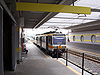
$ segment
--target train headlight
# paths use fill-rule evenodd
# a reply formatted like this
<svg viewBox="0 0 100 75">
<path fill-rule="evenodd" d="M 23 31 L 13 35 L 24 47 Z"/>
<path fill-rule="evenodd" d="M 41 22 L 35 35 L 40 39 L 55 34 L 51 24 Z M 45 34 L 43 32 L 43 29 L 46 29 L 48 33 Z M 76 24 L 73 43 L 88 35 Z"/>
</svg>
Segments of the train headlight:
<svg viewBox="0 0 100 75">
<path fill-rule="evenodd" d="M 58 46 L 58 49 L 61 49 L 62 47 L 63 46 Z"/>
</svg>

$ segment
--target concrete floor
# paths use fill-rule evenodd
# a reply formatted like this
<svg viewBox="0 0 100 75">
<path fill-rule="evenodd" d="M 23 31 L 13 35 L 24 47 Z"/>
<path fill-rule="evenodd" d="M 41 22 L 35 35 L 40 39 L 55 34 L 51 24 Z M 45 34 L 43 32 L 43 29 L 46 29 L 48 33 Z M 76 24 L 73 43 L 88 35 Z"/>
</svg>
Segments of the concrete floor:
<svg viewBox="0 0 100 75">
<path fill-rule="evenodd" d="M 5 75 L 78 75 L 69 69 L 67 67 L 56 60 L 53 59 L 45 55 L 44 56 L 44 52 L 43 54 L 39 49 L 40 48 L 38 48 L 33 44 L 30 42 L 28 43 L 27 44 L 27 48 L 29 51 L 27 55 L 25 54 L 24 53 L 22 59 L 23 57 L 23 62 L 17 65 L 16 71 L 12 72 L 5 72 Z"/>
</svg>

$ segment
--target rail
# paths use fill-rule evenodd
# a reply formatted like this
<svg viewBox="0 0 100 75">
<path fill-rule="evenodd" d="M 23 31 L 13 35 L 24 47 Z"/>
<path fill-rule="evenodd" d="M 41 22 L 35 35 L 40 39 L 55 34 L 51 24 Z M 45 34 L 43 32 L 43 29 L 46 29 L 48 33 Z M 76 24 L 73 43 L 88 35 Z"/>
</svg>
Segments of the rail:
<svg viewBox="0 0 100 75">
<path fill-rule="evenodd" d="M 82 53 L 75 51 L 67 49 L 64 53 L 63 52 L 62 58 L 66 60 L 66 67 L 68 65 L 68 61 L 69 62 L 78 67 L 82 69 L 82 75 L 85 75 L 84 72 L 85 71 L 91 74 L 92 75 L 100 75 L 100 58 L 95 56 L 90 55 L 83 53 Z"/>
</svg>

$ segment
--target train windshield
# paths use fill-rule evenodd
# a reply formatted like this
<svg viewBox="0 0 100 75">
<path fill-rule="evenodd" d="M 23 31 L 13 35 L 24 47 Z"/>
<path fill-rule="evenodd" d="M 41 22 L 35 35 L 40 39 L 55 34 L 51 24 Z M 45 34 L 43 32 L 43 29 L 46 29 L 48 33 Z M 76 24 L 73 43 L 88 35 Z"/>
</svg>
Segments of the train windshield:
<svg viewBox="0 0 100 75">
<path fill-rule="evenodd" d="M 58 36 L 60 37 L 56 36 L 58 37 L 53 37 L 53 44 L 56 45 L 65 45 L 66 43 L 66 37 L 64 37 Z"/>
</svg>

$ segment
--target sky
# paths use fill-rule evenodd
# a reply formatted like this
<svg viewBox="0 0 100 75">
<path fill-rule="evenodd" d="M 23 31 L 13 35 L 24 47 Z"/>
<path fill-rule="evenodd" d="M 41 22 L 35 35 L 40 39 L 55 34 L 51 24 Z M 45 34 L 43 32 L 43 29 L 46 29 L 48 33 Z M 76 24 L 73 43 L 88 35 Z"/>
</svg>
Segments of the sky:
<svg viewBox="0 0 100 75">
<path fill-rule="evenodd" d="M 28 29 L 24 29 L 24 33 L 26 37 L 28 37 L 33 36 L 33 38 L 36 34 L 40 34 L 51 31 L 55 31 L 54 29 L 50 28 L 45 29 L 41 29 L 37 28 L 38 29 L 26 28 Z M 68 30 L 63 29 L 59 29 L 56 31 L 60 32 L 64 33 L 62 34 L 67 34 L 68 32 Z"/>
</svg>

